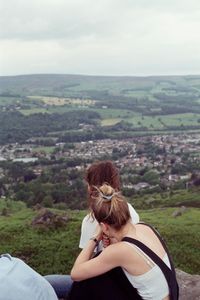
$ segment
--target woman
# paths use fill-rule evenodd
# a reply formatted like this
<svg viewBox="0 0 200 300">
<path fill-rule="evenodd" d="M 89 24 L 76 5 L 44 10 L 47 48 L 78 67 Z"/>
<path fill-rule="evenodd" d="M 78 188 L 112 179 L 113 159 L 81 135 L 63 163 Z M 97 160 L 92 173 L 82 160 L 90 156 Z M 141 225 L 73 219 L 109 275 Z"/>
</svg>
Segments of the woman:
<svg viewBox="0 0 200 300">
<path fill-rule="evenodd" d="M 152 229 L 144 224 L 138 224 L 134 225 L 131 221 L 129 209 L 127 203 L 120 193 L 107 184 L 104 184 L 100 187 L 94 188 L 91 196 L 92 200 L 91 205 L 92 213 L 99 224 L 95 232 L 91 237 L 86 246 L 79 255 L 71 271 L 71 276 L 74 281 L 82 281 L 105 273 L 117 267 L 121 267 L 130 283 L 136 288 L 142 299 L 147 300 L 170 300 L 170 292 L 177 288 L 173 267 L 165 248 L 158 237 Z M 103 233 L 118 241 L 106 248 L 99 256 L 92 258 L 94 250 L 98 244 L 102 239 Z M 170 274 L 171 282 L 168 282 L 160 267 L 154 261 L 154 255 L 158 258 Z M 171 299 L 177 299 L 177 290 L 176 295 L 172 295 Z M 150 251 L 150 256 L 146 254 Z M 151 251 L 155 254 L 151 256 Z M 146 253 L 146 248 L 149 249 Z"/>
<path fill-rule="evenodd" d="M 120 191 L 120 179 L 118 170 L 115 166 L 111 161 L 101 161 L 93 164 L 86 170 L 86 174 L 85 178 L 88 188 L 88 205 L 91 212 L 85 216 L 82 222 L 81 231 L 81 235 L 80 239 L 79 248 L 83 249 L 86 246 L 98 223 L 95 219 L 92 214 L 92 204 L 94 200 L 91 196 L 94 191 L 94 186 L 100 187 L 105 181 L 112 186 L 115 190 Z M 47 275 L 45 277 L 53 287 L 56 293 L 59 298 L 66 298 L 71 288 L 73 281 L 69 275 Z M 110 239 L 105 235 L 104 235 L 102 240 L 97 247 L 94 252 L 98 252 L 107 246 L 111 243 Z M 139 222 L 139 217 L 137 213 L 133 207 L 129 203 L 128 205 L 132 222 L 136 224 Z"/>
<path fill-rule="evenodd" d="M 97 222 L 92 214 L 92 205 L 94 200 L 91 196 L 94 191 L 95 187 L 99 187 L 105 182 L 112 186 L 116 191 L 120 191 L 120 180 L 119 171 L 111 161 L 100 161 L 93 164 L 87 169 L 85 179 L 88 186 L 88 205 L 91 212 L 85 216 L 82 222 L 81 231 L 81 235 L 80 239 L 79 248 L 83 249 L 86 245 L 94 231 L 97 225 Z M 139 222 L 139 216 L 133 207 L 128 203 L 128 207 L 130 212 L 132 222 L 135 224 Z M 103 246 L 105 247 L 111 242 L 104 235 L 103 242 Z M 98 250 L 102 250 L 102 242 L 98 246 Z"/>
</svg>

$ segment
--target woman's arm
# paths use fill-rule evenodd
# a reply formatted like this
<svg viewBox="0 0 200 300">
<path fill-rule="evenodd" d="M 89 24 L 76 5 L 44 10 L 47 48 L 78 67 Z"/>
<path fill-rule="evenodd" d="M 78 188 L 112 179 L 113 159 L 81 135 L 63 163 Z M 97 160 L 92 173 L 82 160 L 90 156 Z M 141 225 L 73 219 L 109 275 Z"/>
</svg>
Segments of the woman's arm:
<svg viewBox="0 0 200 300">
<path fill-rule="evenodd" d="M 104 273 L 118 266 L 120 266 L 121 262 L 121 257 L 123 257 L 122 253 L 120 249 L 121 247 L 121 243 L 116 243 L 118 244 L 111 245 L 104 250 L 100 255 L 96 257 L 91 259 L 93 253 L 96 246 L 96 243 L 92 240 L 90 240 L 87 245 L 81 252 L 76 260 L 74 265 L 71 271 L 71 276 L 74 281 L 79 281 L 94 277 Z"/>
</svg>

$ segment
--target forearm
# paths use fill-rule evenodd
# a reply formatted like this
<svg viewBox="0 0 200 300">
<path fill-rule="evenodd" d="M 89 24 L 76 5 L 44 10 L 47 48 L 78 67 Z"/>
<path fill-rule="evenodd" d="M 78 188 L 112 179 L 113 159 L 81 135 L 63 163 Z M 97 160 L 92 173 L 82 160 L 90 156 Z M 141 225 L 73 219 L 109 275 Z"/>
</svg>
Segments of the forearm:
<svg viewBox="0 0 200 300">
<path fill-rule="evenodd" d="M 89 240 L 85 248 L 81 251 L 74 264 L 73 268 L 78 265 L 91 259 L 93 255 L 94 251 L 96 247 L 97 246 L 95 241 L 93 240 Z"/>
<path fill-rule="evenodd" d="M 88 242 L 86 246 L 80 253 L 74 264 L 74 265 L 71 271 L 71 276 L 73 280 L 77 281 L 85 279 L 91 277 L 90 272 L 91 274 L 91 269 L 93 272 L 93 267 L 92 269 L 90 265 L 92 265 L 94 260 L 92 259 L 91 259 L 96 248 L 99 242 L 102 238 L 102 231 L 99 225 L 96 230 L 96 231 L 93 236 Z"/>
</svg>

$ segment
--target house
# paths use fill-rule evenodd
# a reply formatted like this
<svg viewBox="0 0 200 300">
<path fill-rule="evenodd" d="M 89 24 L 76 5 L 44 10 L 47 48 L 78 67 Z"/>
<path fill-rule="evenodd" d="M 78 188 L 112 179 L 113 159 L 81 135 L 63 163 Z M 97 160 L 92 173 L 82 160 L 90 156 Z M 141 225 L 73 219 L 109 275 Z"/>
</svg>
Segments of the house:
<svg viewBox="0 0 200 300">
<path fill-rule="evenodd" d="M 140 182 L 137 184 L 133 185 L 133 188 L 137 191 L 151 187 L 149 186 L 151 185 L 145 182 Z"/>
</svg>

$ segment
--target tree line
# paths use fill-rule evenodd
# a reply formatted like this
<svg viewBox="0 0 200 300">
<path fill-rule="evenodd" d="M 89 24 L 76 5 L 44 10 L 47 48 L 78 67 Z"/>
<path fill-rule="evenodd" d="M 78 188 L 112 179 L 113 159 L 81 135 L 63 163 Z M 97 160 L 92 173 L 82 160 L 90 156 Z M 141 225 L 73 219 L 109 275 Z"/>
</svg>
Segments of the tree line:
<svg viewBox="0 0 200 300">
<path fill-rule="evenodd" d="M 96 124 L 96 120 L 100 118 L 100 116 L 97 112 L 89 111 L 74 111 L 66 112 L 62 114 L 54 113 L 53 114 L 41 113 L 33 114 L 26 116 L 18 112 L 0 112 L 0 144 L 14 143 L 16 142 L 20 143 L 24 143 L 28 139 L 32 137 L 43 137 L 47 136 L 49 132 L 80 129 L 80 123 L 89 124 Z"/>
</svg>

